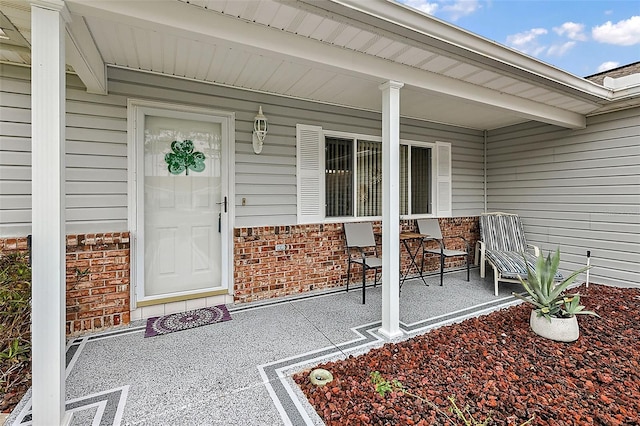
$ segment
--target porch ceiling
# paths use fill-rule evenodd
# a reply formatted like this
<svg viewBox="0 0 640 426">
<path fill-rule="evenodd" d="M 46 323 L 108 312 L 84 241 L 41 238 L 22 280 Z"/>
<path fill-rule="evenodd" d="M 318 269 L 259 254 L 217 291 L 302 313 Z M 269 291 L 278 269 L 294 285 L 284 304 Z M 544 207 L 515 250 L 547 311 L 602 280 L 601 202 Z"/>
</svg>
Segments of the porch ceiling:
<svg viewBox="0 0 640 426">
<path fill-rule="evenodd" d="M 136 69 L 274 94 L 374 111 L 381 111 L 380 83 L 394 79 L 406 83 L 401 92 L 401 116 L 484 130 L 535 120 L 573 128 L 583 127 L 585 115 L 601 107 L 607 98 L 605 89 L 521 55 L 432 18 L 391 2 L 380 0 L 334 2 L 329 0 L 306 1 L 270 0 L 255 1 L 173 0 L 160 2 L 138 1 L 95 1 L 67 0 L 74 21 L 68 26 L 67 60 L 92 92 L 105 92 L 104 65 Z M 0 1 L 3 12 L 26 40 L 30 42 L 30 7 L 27 2 Z M 0 61 L 30 65 L 31 59 L 29 48 L 1 43 Z M 384 13 L 389 8 L 397 20 L 393 22 L 359 6 L 374 4 Z M 547 75 L 508 62 L 510 56 L 546 71 Z M 494 58 L 493 51 L 502 54 L 505 58 Z"/>
</svg>

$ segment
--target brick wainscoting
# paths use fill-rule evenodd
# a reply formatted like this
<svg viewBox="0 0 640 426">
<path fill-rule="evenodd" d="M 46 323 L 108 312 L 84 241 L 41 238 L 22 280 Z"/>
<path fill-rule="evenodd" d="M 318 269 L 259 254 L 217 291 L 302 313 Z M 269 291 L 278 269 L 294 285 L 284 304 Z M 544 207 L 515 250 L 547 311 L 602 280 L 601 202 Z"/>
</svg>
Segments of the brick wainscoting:
<svg viewBox="0 0 640 426">
<path fill-rule="evenodd" d="M 243 228 L 235 228 L 234 233 L 234 301 L 239 302 L 247 302 L 301 293 L 312 290 L 338 287 L 346 285 L 347 261 L 342 224 L 316 224 L 307 225 Z M 473 256 L 475 244 L 479 237 L 478 217 L 439 218 L 444 236 L 461 235 L 467 239 Z M 433 271 L 439 268 L 438 257 L 426 258 L 425 270 Z M 448 258 L 445 267 L 464 266 L 465 258 Z M 417 228 L 414 220 L 402 221 L 402 231 L 413 231 Z M 352 273 L 352 283 L 361 283 L 361 272 L 356 268 Z M 403 247 L 401 247 L 403 268 L 408 265 L 408 258 Z M 455 244 L 447 248 L 463 248 L 462 241 L 450 240 Z M 381 223 L 374 223 L 375 232 L 380 232 Z M 276 252 L 276 245 L 284 245 L 285 250 Z"/>
<path fill-rule="evenodd" d="M 129 302 L 130 298 L 129 287 L 130 255 L 129 232 L 119 233 L 87 234 L 81 235 L 66 235 L 66 331 L 68 335 L 129 323 L 130 319 Z M 24 252 L 28 250 L 26 236 L 16 238 L 0 238 L 0 253 Z"/>
<path fill-rule="evenodd" d="M 242 228 L 234 229 L 233 255 L 234 263 L 234 299 L 236 303 L 248 302 L 302 293 L 313 290 L 341 287 L 346 284 L 347 261 L 342 224 L 318 224 L 287 226 Z M 129 232 L 117 233 L 67 235 L 66 264 L 67 307 L 66 328 L 67 334 L 75 334 L 130 323 L 130 255 Z M 469 242 L 472 255 L 475 244 L 479 237 L 478 217 L 460 217 L 439 219 L 444 236 L 463 235 Z M 27 251 L 27 237 L 13 238 L 0 238 L 0 253 Z M 438 258 L 434 257 L 425 260 L 425 270 L 432 271 L 439 269 Z M 464 266 L 465 258 L 447 259 L 446 268 Z M 415 231 L 415 220 L 402 221 L 402 231 Z M 357 285 L 361 279 L 361 272 L 356 266 L 352 274 L 352 282 Z M 409 264 L 405 250 L 401 247 L 403 270 Z M 284 245 L 285 250 L 276 251 L 276 245 Z M 380 223 L 375 223 L 374 229 L 379 232 L 381 227 Z M 374 279 L 371 271 L 368 280 Z"/>
<path fill-rule="evenodd" d="M 18 252 L 23 253 L 27 253 L 28 249 L 27 241 L 27 237 L 18 237 L 16 238 L 0 238 L 0 253 L 3 254 L 14 253 Z"/>
<path fill-rule="evenodd" d="M 117 233 L 67 235 L 66 250 L 66 282 L 67 290 L 66 325 L 68 334 L 72 334 L 130 323 L 130 253 L 129 232 Z"/>
</svg>

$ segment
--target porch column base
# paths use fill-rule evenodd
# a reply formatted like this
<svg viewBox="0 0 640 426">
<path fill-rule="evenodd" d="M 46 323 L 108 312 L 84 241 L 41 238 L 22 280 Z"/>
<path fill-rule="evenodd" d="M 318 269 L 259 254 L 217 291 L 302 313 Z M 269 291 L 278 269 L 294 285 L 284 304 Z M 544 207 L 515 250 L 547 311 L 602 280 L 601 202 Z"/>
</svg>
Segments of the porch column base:
<svg viewBox="0 0 640 426">
<path fill-rule="evenodd" d="M 71 425 L 71 421 L 73 416 L 73 412 L 65 412 L 65 414 L 61 421 L 60 426 L 69 426 Z"/>
<path fill-rule="evenodd" d="M 403 336 L 404 333 L 402 331 L 398 330 L 394 332 L 392 332 L 382 328 L 381 327 L 378 331 L 379 335 L 380 334 L 388 340 Z"/>
</svg>

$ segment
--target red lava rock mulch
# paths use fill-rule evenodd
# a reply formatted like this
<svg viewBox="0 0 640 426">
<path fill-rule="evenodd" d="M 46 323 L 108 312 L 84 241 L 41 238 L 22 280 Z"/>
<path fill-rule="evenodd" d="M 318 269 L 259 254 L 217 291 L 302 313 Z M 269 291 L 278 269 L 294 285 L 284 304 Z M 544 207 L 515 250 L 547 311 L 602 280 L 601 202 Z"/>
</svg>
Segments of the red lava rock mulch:
<svg viewBox="0 0 640 426">
<path fill-rule="evenodd" d="M 587 288 L 583 286 L 576 289 L 582 296 L 581 301 L 588 309 L 596 311 L 602 318 L 584 315 L 579 317 L 581 337 L 574 343 L 559 343 L 539 337 L 531 331 L 528 322 L 531 306 L 523 304 L 498 311 L 454 325 L 446 326 L 396 344 L 388 344 L 359 356 L 317 365 L 332 372 L 335 380 L 328 385 L 318 389 L 309 383 L 307 371 L 293 377 L 327 425 L 403 425 L 464 424 L 450 421 L 418 399 L 398 392 L 392 392 L 383 397 L 377 394 L 370 378 L 370 372 L 377 371 L 387 380 L 398 379 L 407 390 L 432 402 L 448 414 L 450 406 L 448 396 L 454 396 L 457 406 L 467 406 L 476 421 L 491 417 L 490 425 L 519 425 L 532 418 L 531 425 L 640 425 L 640 289 L 627 289 L 593 285 Z"/>
</svg>

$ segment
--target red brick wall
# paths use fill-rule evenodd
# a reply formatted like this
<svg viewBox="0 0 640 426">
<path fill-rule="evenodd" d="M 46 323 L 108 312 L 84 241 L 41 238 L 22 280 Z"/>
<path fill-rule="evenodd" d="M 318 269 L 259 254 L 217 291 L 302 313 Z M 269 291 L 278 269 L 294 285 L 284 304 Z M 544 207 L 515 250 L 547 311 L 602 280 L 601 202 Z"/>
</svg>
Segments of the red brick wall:
<svg viewBox="0 0 640 426">
<path fill-rule="evenodd" d="M 14 238 L 0 238 L 0 253 L 5 254 L 17 252 L 21 252 L 26 253 L 28 249 L 27 242 L 27 237 L 18 237 Z"/>
<path fill-rule="evenodd" d="M 81 235 L 67 235 L 66 274 L 67 297 L 66 302 L 66 326 L 68 334 L 74 334 L 122 324 L 130 323 L 130 255 L 129 232 L 122 233 L 87 234 Z"/>
<path fill-rule="evenodd" d="M 475 251 L 475 244 L 480 239 L 479 230 L 479 217 L 458 217 L 456 218 L 439 218 L 439 221 L 442 233 L 445 238 L 446 248 L 451 249 L 466 250 L 464 241 L 459 238 L 448 238 L 446 237 L 463 236 L 467 241 L 469 250 L 471 255 L 470 261 L 473 266 Z M 451 258 L 445 258 L 445 269 L 455 267 L 461 267 L 466 265 L 466 257 L 453 257 Z M 439 270 L 439 256 L 431 256 L 425 258 L 425 269 L 430 271 Z M 438 244 L 434 242 L 430 242 L 426 244 L 428 248 L 439 248 Z"/>
<path fill-rule="evenodd" d="M 234 298 L 236 302 L 247 302 L 301 293 L 312 290 L 338 287 L 346 285 L 347 269 L 347 255 L 345 249 L 342 224 L 314 224 L 308 225 L 244 228 L 235 228 L 234 233 Z M 479 237 L 478 217 L 439 218 L 444 236 L 463 235 L 469 242 L 472 255 L 475 244 Z M 461 266 L 465 264 L 465 258 L 448 258 L 445 267 Z M 426 260 L 425 270 L 435 270 L 439 268 L 439 261 L 435 257 Z M 402 231 L 414 231 L 416 227 L 414 220 L 402 221 Z M 361 270 L 356 266 L 352 271 L 351 282 L 356 283 L 361 282 Z M 401 249 L 403 269 L 408 265 L 408 258 L 403 246 Z M 455 239 L 446 243 L 456 243 L 447 248 L 464 248 Z M 275 251 L 276 244 L 285 244 L 286 251 Z M 375 232 L 380 232 L 380 223 L 374 223 Z M 368 278 L 373 280 L 373 271 Z"/>
<path fill-rule="evenodd" d="M 66 334 L 73 334 L 129 323 L 130 319 L 129 273 L 130 269 L 129 232 L 121 233 L 88 234 L 84 235 L 67 235 L 66 251 Z M 27 237 L 17 238 L 0 238 L 0 253 L 27 252 Z"/>
<path fill-rule="evenodd" d="M 347 271 L 347 255 L 345 250 L 342 224 L 316 224 L 289 226 L 241 228 L 234 229 L 234 298 L 236 302 L 247 302 L 301 293 L 312 290 L 345 286 Z M 75 334 L 130 322 L 130 256 L 129 233 L 118 233 L 67 235 L 66 260 L 67 309 L 66 328 L 68 334 Z M 471 253 L 479 237 L 478 218 L 473 217 L 439 219 L 444 236 L 462 235 L 469 240 Z M 0 238 L 0 252 L 27 251 L 26 237 L 13 238 Z M 437 270 L 439 266 L 437 257 L 426 259 L 425 270 Z M 447 259 L 446 267 L 464 266 L 465 258 Z M 415 231 L 415 220 L 402 221 L 402 231 Z M 357 285 L 361 279 L 361 273 L 357 265 L 352 272 L 351 282 Z M 403 271 L 408 264 L 408 258 L 405 251 L 401 246 Z M 285 244 L 286 251 L 275 251 L 276 244 Z M 380 222 L 374 225 L 375 232 L 380 232 Z M 368 280 L 374 279 L 371 271 Z"/>
<path fill-rule="evenodd" d="M 235 228 L 234 233 L 234 298 L 236 302 L 246 302 L 305 292 L 310 290 L 329 288 L 341 285 L 344 267 L 344 245 L 342 239 L 342 227 L 338 224 L 303 225 L 247 228 Z M 275 251 L 275 244 L 286 244 L 286 251 Z"/>
</svg>

